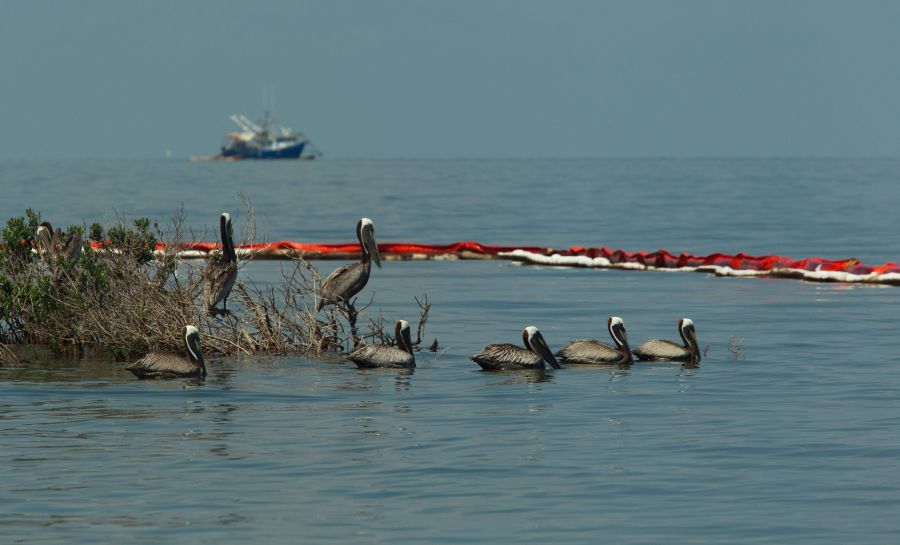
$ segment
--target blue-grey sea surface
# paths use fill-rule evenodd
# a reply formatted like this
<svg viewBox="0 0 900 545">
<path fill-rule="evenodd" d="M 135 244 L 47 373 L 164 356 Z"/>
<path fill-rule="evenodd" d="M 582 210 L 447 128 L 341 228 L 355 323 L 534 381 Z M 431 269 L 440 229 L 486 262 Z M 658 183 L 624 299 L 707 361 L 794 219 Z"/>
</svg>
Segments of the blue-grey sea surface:
<svg viewBox="0 0 900 545">
<path fill-rule="evenodd" d="M 374 297 L 368 316 L 417 321 L 415 297 L 426 293 L 433 304 L 425 334 L 442 348 L 418 353 L 415 371 L 363 371 L 339 357 L 214 358 L 204 382 L 138 381 L 116 361 L 55 359 L 38 348 L 27 348 L 20 364 L 0 367 L 0 543 L 154 543 L 472 543 L 783 544 L 900 544 L 900 288 L 676 273 L 519 266 L 505 261 L 387 262 L 373 273 L 363 298 Z M 253 202 L 259 239 L 316 242 L 353 242 L 357 217 L 372 217 L 379 240 L 443 243 L 461 240 L 556 247 L 577 245 L 696 253 L 729 252 L 858 259 L 877 264 L 900 259 L 900 159 L 765 159 L 471 160 L 330 161 L 269 163 L 111 162 L 0 162 L 3 219 L 34 207 L 55 224 L 112 223 L 120 216 L 148 216 L 164 224 L 181 209 L 196 237 L 212 240 L 219 211 L 232 211 L 239 231 L 246 215 L 238 193 Z M 520 342 L 523 326 L 537 325 L 554 350 L 574 338 L 606 338 L 606 319 L 613 314 L 624 318 L 632 345 L 650 338 L 677 338 L 677 319 L 692 317 L 706 355 L 699 367 L 638 363 L 628 369 L 578 368 L 520 373 L 485 373 L 467 358 L 490 342 Z M 243 280 L 277 282 L 283 263 L 260 260 L 241 269 Z M 325 274 L 341 262 L 316 262 Z"/>
</svg>

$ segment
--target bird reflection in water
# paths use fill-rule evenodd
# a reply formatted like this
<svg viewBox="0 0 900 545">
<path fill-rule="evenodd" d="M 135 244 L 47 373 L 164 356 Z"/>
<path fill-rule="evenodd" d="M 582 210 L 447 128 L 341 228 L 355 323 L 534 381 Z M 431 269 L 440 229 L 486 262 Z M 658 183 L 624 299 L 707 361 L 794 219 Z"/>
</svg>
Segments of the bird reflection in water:
<svg viewBox="0 0 900 545">
<path fill-rule="evenodd" d="M 495 371 L 490 374 L 494 376 L 504 377 L 499 381 L 491 383 L 491 385 L 531 384 L 538 384 L 548 382 L 554 380 L 554 374 L 543 369 L 532 369 L 534 370 L 514 371 Z"/>
</svg>

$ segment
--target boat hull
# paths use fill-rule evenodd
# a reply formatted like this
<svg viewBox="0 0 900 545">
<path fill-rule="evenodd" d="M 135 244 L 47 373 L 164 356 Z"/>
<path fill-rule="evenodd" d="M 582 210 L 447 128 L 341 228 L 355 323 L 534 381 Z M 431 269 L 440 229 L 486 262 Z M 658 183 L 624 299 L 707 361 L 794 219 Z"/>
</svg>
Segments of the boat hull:
<svg viewBox="0 0 900 545">
<path fill-rule="evenodd" d="M 307 142 L 297 142 L 297 143 L 285 146 L 281 146 L 276 148 L 257 148 L 249 146 L 224 147 L 221 154 L 223 158 L 244 159 L 299 159 Z"/>
</svg>

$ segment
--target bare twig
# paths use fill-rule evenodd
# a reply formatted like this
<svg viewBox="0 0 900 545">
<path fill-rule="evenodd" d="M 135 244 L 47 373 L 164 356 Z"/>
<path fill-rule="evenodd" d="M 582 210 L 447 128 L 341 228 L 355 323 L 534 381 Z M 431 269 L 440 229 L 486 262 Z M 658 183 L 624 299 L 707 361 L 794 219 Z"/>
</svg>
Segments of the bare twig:
<svg viewBox="0 0 900 545">
<path fill-rule="evenodd" d="M 0 362 L 10 362 L 16 365 L 19 361 L 18 357 L 4 344 L 0 342 Z"/>
<path fill-rule="evenodd" d="M 417 335 L 416 340 L 413 344 L 417 346 L 421 344 L 427 321 L 429 312 L 431 308 L 431 304 L 428 299 L 427 294 L 423 294 L 422 300 L 415 296 L 415 300 L 420 309 L 420 314 L 417 329 Z"/>
</svg>

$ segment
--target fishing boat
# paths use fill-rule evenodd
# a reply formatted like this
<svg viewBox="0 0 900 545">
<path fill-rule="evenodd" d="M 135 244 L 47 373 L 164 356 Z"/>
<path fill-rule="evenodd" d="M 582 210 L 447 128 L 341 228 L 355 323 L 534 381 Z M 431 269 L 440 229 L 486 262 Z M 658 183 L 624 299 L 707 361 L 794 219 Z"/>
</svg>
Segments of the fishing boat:
<svg viewBox="0 0 900 545">
<path fill-rule="evenodd" d="M 240 130 L 228 133 L 218 155 L 195 159 L 224 160 L 267 159 L 314 159 L 322 155 L 302 133 L 281 125 L 269 115 L 268 110 L 262 118 L 255 122 L 243 115 L 237 114 L 230 116 L 231 121 L 235 123 Z"/>
</svg>

